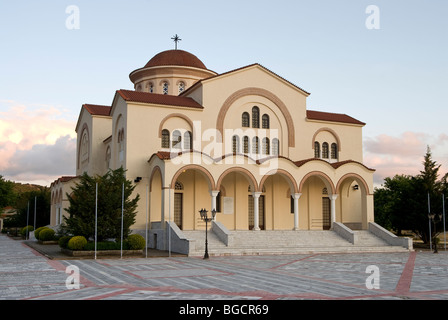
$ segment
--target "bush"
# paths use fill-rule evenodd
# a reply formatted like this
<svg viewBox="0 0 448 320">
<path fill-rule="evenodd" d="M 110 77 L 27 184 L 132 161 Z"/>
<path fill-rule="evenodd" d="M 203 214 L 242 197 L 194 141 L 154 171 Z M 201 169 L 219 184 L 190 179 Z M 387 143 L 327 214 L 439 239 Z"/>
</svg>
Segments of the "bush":
<svg viewBox="0 0 448 320">
<path fill-rule="evenodd" d="M 86 239 L 84 236 L 73 236 L 68 242 L 68 248 L 72 250 L 82 250 L 85 246 L 87 244 L 87 240 Z"/>
<path fill-rule="evenodd" d="M 55 232 L 55 231 L 49 228 L 45 228 L 41 230 L 38 235 L 39 235 L 39 240 L 44 241 L 49 241 L 54 240 Z"/>
<path fill-rule="evenodd" d="M 41 240 L 39 238 L 39 234 L 42 230 L 46 229 L 50 229 L 48 227 L 45 226 L 37 228 L 34 232 L 35 237 L 37 240 Z"/>
<path fill-rule="evenodd" d="M 68 248 L 68 244 L 69 240 L 73 237 L 69 236 L 61 236 L 63 237 L 59 238 L 58 243 L 60 247 L 65 249 Z"/>
<path fill-rule="evenodd" d="M 20 230 L 20 234 L 23 236 L 26 236 L 30 232 L 34 230 L 33 226 L 29 225 L 24 227 Z"/>
<path fill-rule="evenodd" d="M 146 242 L 144 237 L 138 234 L 131 234 L 126 240 L 127 244 L 128 243 L 130 251 L 131 250 L 142 250 L 144 247 L 145 249 Z"/>
</svg>

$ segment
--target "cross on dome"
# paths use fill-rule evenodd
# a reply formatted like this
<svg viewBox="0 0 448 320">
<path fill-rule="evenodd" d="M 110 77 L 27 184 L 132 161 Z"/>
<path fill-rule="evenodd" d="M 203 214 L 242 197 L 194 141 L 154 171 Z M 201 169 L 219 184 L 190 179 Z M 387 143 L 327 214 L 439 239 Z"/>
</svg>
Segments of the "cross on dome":
<svg viewBox="0 0 448 320">
<path fill-rule="evenodd" d="M 177 34 L 171 38 L 175 43 L 175 50 L 177 50 L 177 46 L 178 42 L 182 40 L 181 38 L 180 40 L 180 38 Z"/>
</svg>

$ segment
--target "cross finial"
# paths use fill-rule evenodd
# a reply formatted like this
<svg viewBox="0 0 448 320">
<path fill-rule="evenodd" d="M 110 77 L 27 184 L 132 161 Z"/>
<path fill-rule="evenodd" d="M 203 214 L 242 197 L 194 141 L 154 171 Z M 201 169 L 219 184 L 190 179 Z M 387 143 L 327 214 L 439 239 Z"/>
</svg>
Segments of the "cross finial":
<svg viewBox="0 0 448 320">
<path fill-rule="evenodd" d="M 177 34 L 171 38 L 175 43 L 175 48 L 177 51 L 177 46 L 178 42 L 182 40 L 181 38 L 180 40 L 180 38 Z"/>
</svg>

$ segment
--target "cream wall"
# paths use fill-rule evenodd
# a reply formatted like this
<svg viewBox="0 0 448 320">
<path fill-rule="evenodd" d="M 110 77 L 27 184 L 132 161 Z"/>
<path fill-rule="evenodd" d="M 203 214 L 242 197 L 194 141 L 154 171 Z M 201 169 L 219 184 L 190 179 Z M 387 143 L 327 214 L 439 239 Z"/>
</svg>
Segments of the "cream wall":
<svg viewBox="0 0 448 320">
<path fill-rule="evenodd" d="M 82 110 L 80 118 L 76 132 L 77 132 L 77 154 L 76 175 L 82 175 L 84 171 L 91 175 L 104 172 L 106 166 L 105 161 L 105 156 L 106 150 L 103 141 L 111 135 L 112 119 L 106 116 L 102 116 L 92 115 L 84 109 Z M 89 135 L 89 155 L 87 163 L 82 164 L 80 158 L 80 142 L 85 131 L 87 131 Z"/>
<path fill-rule="evenodd" d="M 69 181 L 65 182 L 57 181 L 52 184 L 51 189 L 51 196 L 50 219 L 50 225 L 54 226 L 59 224 L 64 220 L 59 218 L 61 217 L 68 217 L 68 214 L 65 209 L 68 209 L 70 204 L 66 193 L 71 194 L 72 190 L 75 186 L 79 179 L 74 178 Z M 60 217 L 57 217 L 58 214 Z"/>
<path fill-rule="evenodd" d="M 185 153 L 173 160 L 148 160 L 154 154 L 162 150 L 160 133 L 162 129 L 168 129 L 171 135 L 177 129 L 192 131 L 194 142 L 199 142 L 199 150 L 216 158 L 231 151 L 231 144 L 218 150 L 210 149 L 210 141 L 202 141 L 209 130 L 215 131 L 218 122 L 222 120 L 223 128 L 235 130 L 224 141 L 231 142 L 231 135 L 240 130 L 240 149 L 245 128 L 241 127 L 241 115 L 246 111 L 251 115 L 252 106 L 260 107 L 260 127 L 263 113 L 270 115 L 270 128 L 267 132 L 272 141 L 272 132 L 279 131 L 276 135 L 280 141 L 280 155 L 289 159 L 275 159 L 277 167 L 291 174 L 298 190 L 280 174 L 265 179 L 265 229 L 291 230 L 294 223 L 294 216 L 291 212 L 289 193 L 302 193 L 299 202 L 299 229 L 320 229 L 315 221 L 321 218 L 322 206 L 322 188 L 327 187 L 330 194 L 339 192 L 336 212 L 338 221 L 347 222 L 373 220 L 372 172 L 357 164 L 344 165 L 336 169 L 325 161 L 313 160 L 298 167 L 292 161 L 314 158 L 313 140 L 331 143 L 340 140 L 338 161 L 351 160 L 362 162 L 362 126 L 306 119 L 306 99 L 308 94 L 258 65 L 242 69 L 203 81 L 185 94 L 204 106 L 204 110 L 191 108 L 129 102 L 124 101 L 120 95 L 116 94 L 113 104 L 110 118 L 93 117 L 87 112 L 81 112 L 78 128 L 83 128 L 84 122 L 89 129 L 93 160 L 89 164 L 90 172 L 105 172 L 105 154 L 108 143 L 111 148 L 111 168 L 115 169 L 122 166 L 126 169 L 127 179 L 133 181 L 137 176 L 143 179 L 136 184 L 135 194 L 140 194 L 135 229 L 145 229 L 147 210 L 152 222 L 168 220 L 169 206 L 173 217 L 174 192 L 183 192 L 184 206 L 183 228 L 188 229 L 200 229 L 204 227 L 198 212 L 201 208 L 211 208 L 211 187 L 208 180 L 201 171 L 191 169 L 179 175 L 178 180 L 185 186 L 183 191 L 168 190 L 174 175 L 184 166 L 195 164 L 209 170 L 215 185 L 225 171 L 238 166 L 253 173 L 258 187 L 263 178 L 259 167 L 253 160 L 242 156 L 228 157 L 218 162 L 200 154 Z M 234 198 L 234 214 L 219 213 L 217 219 L 231 230 L 248 230 L 248 186 L 250 182 L 242 172 L 231 172 L 222 179 L 221 185 L 225 190 L 226 196 Z M 364 180 L 367 186 L 359 190 L 361 197 L 346 197 L 355 182 L 351 177 L 344 178 L 351 173 L 356 174 L 356 184 Z M 124 152 L 121 160 L 119 152 L 118 134 L 122 129 L 124 133 Z M 291 132 L 288 126 L 288 115 L 292 121 L 294 141 L 290 139 Z M 155 165 L 160 167 L 162 175 L 157 171 L 150 182 Z M 258 95 L 256 90 L 263 90 L 270 95 Z M 229 107 L 225 116 L 221 113 L 223 106 Z M 264 130 L 252 131 L 261 137 Z M 109 143 L 103 141 L 112 134 Z M 257 88 L 253 93 L 246 87 Z M 200 125 L 192 128 L 191 122 Z M 151 192 L 146 196 L 149 185 Z M 282 111 L 282 105 L 288 109 Z"/>
</svg>

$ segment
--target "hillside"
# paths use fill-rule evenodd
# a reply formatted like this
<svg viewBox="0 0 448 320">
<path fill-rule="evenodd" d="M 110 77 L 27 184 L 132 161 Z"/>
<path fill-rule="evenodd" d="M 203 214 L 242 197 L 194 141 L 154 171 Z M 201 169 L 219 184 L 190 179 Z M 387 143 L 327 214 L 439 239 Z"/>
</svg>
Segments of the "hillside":
<svg viewBox="0 0 448 320">
<path fill-rule="evenodd" d="M 39 185 L 31 184 L 24 184 L 16 182 L 14 182 L 13 191 L 16 194 L 20 194 L 33 191 L 38 191 L 47 188 L 47 187 Z"/>
</svg>

